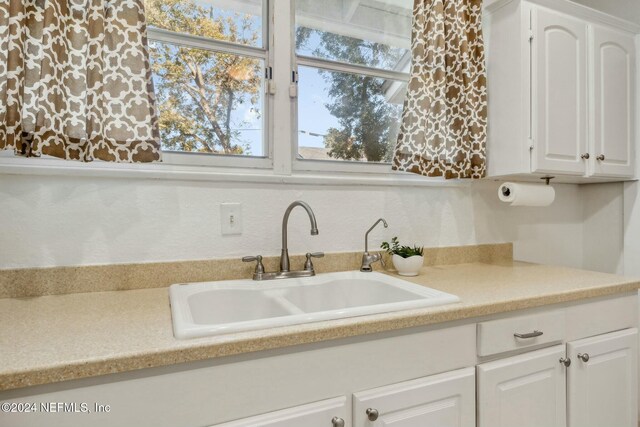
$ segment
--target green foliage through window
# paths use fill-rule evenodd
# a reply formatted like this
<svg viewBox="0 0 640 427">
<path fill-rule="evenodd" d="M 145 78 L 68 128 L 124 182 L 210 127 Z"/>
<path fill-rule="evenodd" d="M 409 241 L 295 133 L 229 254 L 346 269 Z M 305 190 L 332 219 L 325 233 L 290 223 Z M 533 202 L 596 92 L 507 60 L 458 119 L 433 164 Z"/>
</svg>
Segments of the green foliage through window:
<svg viewBox="0 0 640 427">
<path fill-rule="evenodd" d="M 333 159 L 375 162 L 390 162 L 393 152 L 399 127 L 402 105 L 395 105 L 387 99 L 390 81 L 385 79 L 343 72 L 318 70 L 328 86 L 326 94 L 327 102 L 323 105 L 339 124 L 328 128 L 323 139 L 328 155 Z M 315 57 L 326 58 L 346 63 L 366 64 L 374 69 L 392 63 L 399 63 L 401 51 L 387 45 L 303 27 L 299 27 L 296 32 L 296 46 L 298 51 L 309 50 L 305 46 L 311 39 L 315 39 L 315 48 L 312 52 Z M 305 90 L 305 82 L 301 80 L 301 92 Z"/>
<path fill-rule="evenodd" d="M 251 141 L 262 138 L 262 80 L 264 65 L 262 60 L 211 50 L 200 49 L 152 41 L 150 47 L 154 84 L 159 106 L 159 125 L 164 150 L 240 155 L 257 154 L 251 152 Z M 147 19 L 149 26 L 187 34 L 194 34 L 211 39 L 247 45 L 256 44 L 261 35 L 253 16 L 236 13 L 229 13 L 188 0 L 146 0 Z"/>
</svg>

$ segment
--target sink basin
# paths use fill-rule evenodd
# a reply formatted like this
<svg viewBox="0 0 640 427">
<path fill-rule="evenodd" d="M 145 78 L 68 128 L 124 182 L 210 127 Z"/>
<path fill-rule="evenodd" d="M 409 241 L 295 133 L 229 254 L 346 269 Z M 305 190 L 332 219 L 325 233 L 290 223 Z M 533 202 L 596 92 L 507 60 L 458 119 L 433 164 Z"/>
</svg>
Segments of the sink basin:
<svg viewBox="0 0 640 427">
<path fill-rule="evenodd" d="M 447 304 L 460 301 L 458 297 L 384 274 L 354 271 L 323 274 L 305 278 L 264 281 L 241 280 L 171 285 L 169 289 L 174 332 L 175 338 L 183 339 L 329 320 Z"/>
</svg>

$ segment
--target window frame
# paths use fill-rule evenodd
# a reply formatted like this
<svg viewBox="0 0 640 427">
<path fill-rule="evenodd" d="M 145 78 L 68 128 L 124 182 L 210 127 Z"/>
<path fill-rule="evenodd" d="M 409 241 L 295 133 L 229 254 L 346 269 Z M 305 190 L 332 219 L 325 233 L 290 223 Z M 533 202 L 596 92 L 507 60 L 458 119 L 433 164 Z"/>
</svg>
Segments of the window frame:
<svg viewBox="0 0 640 427">
<path fill-rule="evenodd" d="M 381 175 L 385 174 L 391 177 L 405 175 L 401 172 L 393 171 L 390 163 L 383 162 L 379 163 L 364 162 L 360 161 L 304 159 L 298 157 L 299 148 L 298 105 L 299 81 L 296 81 L 295 119 L 292 128 L 292 154 L 291 161 L 293 170 L 303 172 L 328 172 L 359 173 Z M 348 73 L 369 77 L 387 79 L 409 83 L 410 79 L 410 73 L 383 69 L 357 64 L 351 64 L 343 62 L 297 54 L 295 46 L 295 0 L 290 0 L 294 11 L 290 25 L 294 34 L 291 47 L 292 53 L 292 67 L 297 77 L 300 66 L 337 72 Z"/>
<path fill-rule="evenodd" d="M 174 165 L 186 165 L 239 168 L 272 169 L 275 174 L 288 175 L 297 172 L 346 173 L 360 173 L 380 175 L 399 176 L 403 174 L 391 170 L 391 164 L 338 160 L 299 159 L 298 154 L 299 145 L 298 134 L 298 99 L 299 83 L 296 78 L 300 66 L 398 81 L 408 83 L 411 74 L 297 54 L 295 46 L 295 0 L 278 0 L 278 8 L 275 7 L 275 0 L 263 0 L 263 39 L 263 48 L 247 46 L 154 28 L 147 29 L 149 40 L 252 57 L 265 61 L 265 67 L 271 67 L 272 73 L 270 80 L 265 78 L 263 90 L 265 107 L 263 138 L 265 156 L 227 155 L 163 151 L 163 163 Z M 289 126 L 284 126 L 285 122 L 284 117 L 290 118 Z M 274 117 L 279 117 L 282 123 L 275 124 Z M 282 54 L 289 51 L 289 57 L 285 59 Z M 282 127 L 288 127 L 288 131 L 283 132 Z M 288 92 L 286 99 L 282 92 Z"/>
<path fill-rule="evenodd" d="M 259 156 L 233 155 L 162 150 L 163 163 L 168 165 L 181 166 L 204 166 L 219 167 L 267 169 L 273 168 L 273 141 L 272 136 L 273 98 L 270 94 L 270 81 L 266 73 L 261 88 L 263 101 L 262 138 L 263 155 Z M 271 35 L 272 12 L 274 8 L 270 6 L 273 1 L 262 0 L 262 47 L 251 46 L 227 42 L 185 33 L 179 33 L 164 29 L 147 26 L 147 38 L 150 43 L 154 42 L 165 43 L 184 47 L 225 53 L 257 59 L 263 61 L 265 70 L 273 69 L 273 45 Z"/>
<path fill-rule="evenodd" d="M 294 151 L 292 161 L 294 165 L 293 169 L 300 171 L 324 171 L 347 172 L 373 173 L 378 174 L 387 173 L 394 174 L 398 173 L 391 170 L 391 163 L 382 162 L 377 163 L 357 161 L 333 160 L 302 159 L 298 157 L 299 147 L 297 111 L 297 102 L 296 105 L 296 117 L 293 134 L 294 144 Z M 296 57 L 296 74 L 300 66 L 331 71 L 346 73 L 375 78 L 385 78 L 408 83 L 410 78 L 410 74 L 393 71 L 342 63 L 337 61 L 326 60 L 300 55 Z"/>
</svg>

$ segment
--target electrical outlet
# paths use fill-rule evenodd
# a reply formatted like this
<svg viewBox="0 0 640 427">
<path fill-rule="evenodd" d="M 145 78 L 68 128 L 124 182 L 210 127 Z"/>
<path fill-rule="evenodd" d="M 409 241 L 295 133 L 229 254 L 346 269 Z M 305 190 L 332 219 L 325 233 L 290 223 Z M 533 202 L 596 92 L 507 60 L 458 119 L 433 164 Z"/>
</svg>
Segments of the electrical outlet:
<svg viewBox="0 0 640 427">
<path fill-rule="evenodd" d="M 221 231 L 222 235 L 237 235 L 242 234 L 242 204 L 238 203 L 223 203 L 220 205 L 221 213 Z"/>
</svg>

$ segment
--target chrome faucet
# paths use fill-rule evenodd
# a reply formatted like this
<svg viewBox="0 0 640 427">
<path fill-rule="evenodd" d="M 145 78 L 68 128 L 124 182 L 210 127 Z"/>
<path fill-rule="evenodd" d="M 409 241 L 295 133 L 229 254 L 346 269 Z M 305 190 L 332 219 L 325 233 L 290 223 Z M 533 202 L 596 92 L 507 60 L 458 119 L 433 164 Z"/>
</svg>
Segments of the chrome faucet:
<svg viewBox="0 0 640 427">
<path fill-rule="evenodd" d="M 311 225 L 310 235 L 318 235 L 319 233 L 315 216 L 310 206 L 306 203 L 302 201 L 295 201 L 289 205 L 284 214 L 282 225 L 282 245 L 280 261 L 280 271 L 276 272 L 265 272 L 264 266 L 262 262 L 262 255 L 241 258 L 245 262 L 258 261 L 253 276 L 253 280 L 265 280 L 315 276 L 315 272 L 311 258 L 320 258 L 324 256 L 324 252 L 306 253 L 306 259 L 303 270 L 297 271 L 290 271 L 290 262 L 288 250 L 288 222 L 291 211 L 298 206 L 304 207 L 309 217 Z"/>
<path fill-rule="evenodd" d="M 369 272 L 373 271 L 371 264 L 375 262 L 379 261 L 383 262 L 382 258 L 382 254 L 370 254 L 368 250 L 368 236 L 371 231 L 381 222 L 382 222 L 385 228 L 389 228 L 387 222 L 382 218 L 380 218 L 371 226 L 365 234 L 365 250 L 363 254 L 361 267 L 359 271 L 365 272 Z"/>
<path fill-rule="evenodd" d="M 282 224 L 282 246 L 280 262 L 280 272 L 289 272 L 290 266 L 288 250 L 288 222 L 291 211 L 297 206 L 303 207 L 306 211 L 309 217 L 311 225 L 310 235 L 314 236 L 319 234 L 319 233 L 315 216 L 310 206 L 306 203 L 302 201 L 295 201 L 289 205 L 285 212 Z"/>
</svg>

